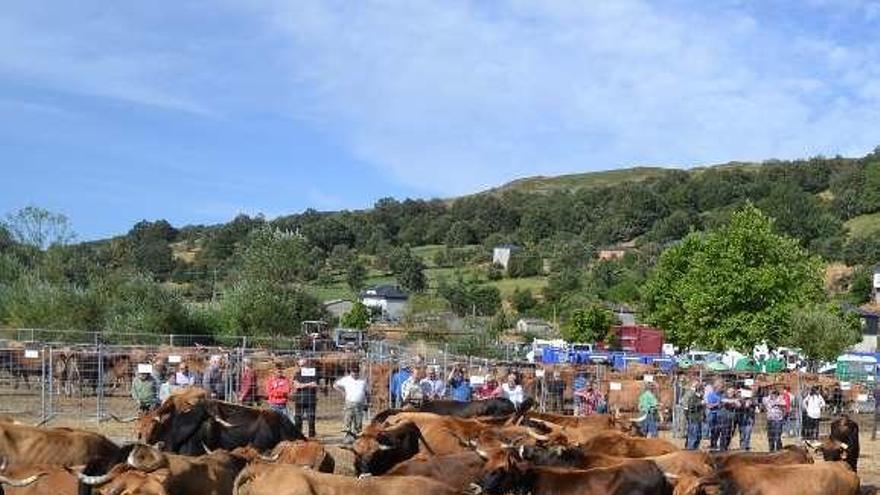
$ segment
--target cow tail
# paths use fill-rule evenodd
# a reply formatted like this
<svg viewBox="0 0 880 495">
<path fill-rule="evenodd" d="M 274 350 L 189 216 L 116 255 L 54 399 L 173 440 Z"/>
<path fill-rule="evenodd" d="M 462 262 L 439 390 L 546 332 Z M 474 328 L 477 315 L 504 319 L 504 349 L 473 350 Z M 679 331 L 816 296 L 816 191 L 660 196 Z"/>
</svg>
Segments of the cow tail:
<svg viewBox="0 0 880 495">
<path fill-rule="evenodd" d="M 416 425 L 415 424 L 418 437 L 419 441 L 421 441 L 425 446 L 429 453 L 433 455 L 437 455 L 436 454 L 432 449 L 422 434 L 421 429 Z"/>
</svg>

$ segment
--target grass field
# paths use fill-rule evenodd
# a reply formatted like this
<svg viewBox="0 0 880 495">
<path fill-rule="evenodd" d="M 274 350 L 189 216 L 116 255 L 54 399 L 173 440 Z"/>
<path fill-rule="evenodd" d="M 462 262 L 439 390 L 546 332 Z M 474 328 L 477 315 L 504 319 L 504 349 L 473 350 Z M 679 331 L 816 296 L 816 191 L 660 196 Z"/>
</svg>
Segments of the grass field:
<svg viewBox="0 0 880 495">
<path fill-rule="evenodd" d="M 874 213 L 855 217 L 847 221 L 845 225 L 849 230 L 850 236 L 855 237 L 866 237 L 880 233 L 880 213 Z"/>
</svg>

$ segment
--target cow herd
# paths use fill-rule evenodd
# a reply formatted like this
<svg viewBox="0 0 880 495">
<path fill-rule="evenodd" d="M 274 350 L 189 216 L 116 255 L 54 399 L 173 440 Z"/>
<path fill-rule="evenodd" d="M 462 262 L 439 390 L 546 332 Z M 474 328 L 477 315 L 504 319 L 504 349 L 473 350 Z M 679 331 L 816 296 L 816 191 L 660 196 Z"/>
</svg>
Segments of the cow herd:
<svg viewBox="0 0 880 495">
<path fill-rule="evenodd" d="M 528 400 L 518 410 L 504 398 L 470 402 L 434 401 L 419 408 L 393 409 L 377 414 L 352 443 L 331 450 L 315 440 L 306 440 L 286 416 L 267 410 L 213 400 L 201 389 L 191 388 L 173 394 L 160 407 L 134 419 L 138 442 L 120 445 L 96 433 L 64 428 L 43 428 L 18 423 L 11 418 L 0 418 L 0 484 L 3 494 L 106 495 L 448 495 L 456 494 L 609 495 L 857 495 L 861 486 L 857 474 L 858 426 L 845 416 L 834 421 L 831 436 L 820 442 L 789 446 L 775 453 L 685 451 L 667 440 L 642 437 L 636 423 L 618 416 L 601 414 L 578 417 L 536 412 Z M 355 476 L 338 474 L 345 471 L 350 458 Z M 814 460 L 814 452 L 820 452 L 822 460 Z"/>
</svg>

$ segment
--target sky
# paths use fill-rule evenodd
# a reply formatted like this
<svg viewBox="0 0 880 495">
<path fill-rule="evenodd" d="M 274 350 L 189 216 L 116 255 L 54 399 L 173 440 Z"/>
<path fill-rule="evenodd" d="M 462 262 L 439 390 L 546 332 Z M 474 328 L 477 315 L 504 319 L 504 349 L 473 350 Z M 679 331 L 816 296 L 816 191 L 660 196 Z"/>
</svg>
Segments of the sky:
<svg viewBox="0 0 880 495">
<path fill-rule="evenodd" d="M 606 0 L 366 0 L 113 2 L 103 1 L 51 2 L 5 1 L 0 22 L 0 215 L 31 204 L 66 214 L 81 240 L 125 233 L 138 220 L 164 218 L 177 225 L 225 222 L 240 213 L 276 216 L 314 208 L 320 210 L 366 208 L 382 197 L 447 197 L 474 192 L 521 177 L 613 169 L 641 165 L 686 167 L 739 160 L 863 154 L 880 145 L 880 1 L 854 0 Z"/>
</svg>

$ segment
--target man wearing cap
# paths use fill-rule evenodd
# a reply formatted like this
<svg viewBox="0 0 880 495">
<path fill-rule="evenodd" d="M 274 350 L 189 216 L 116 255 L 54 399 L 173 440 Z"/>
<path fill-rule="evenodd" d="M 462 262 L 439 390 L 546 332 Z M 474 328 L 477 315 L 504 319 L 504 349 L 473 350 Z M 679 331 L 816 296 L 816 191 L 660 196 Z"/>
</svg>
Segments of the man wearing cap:
<svg viewBox="0 0 880 495">
<path fill-rule="evenodd" d="M 131 394 L 133 398 L 137 403 L 139 411 L 144 412 L 150 411 L 158 405 L 158 388 L 149 371 L 143 370 L 137 373 L 133 380 L 131 388 Z"/>
<path fill-rule="evenodd" d="M 275 367 L 275 373 L 266 380 L 266 387 L 267 403 L 271 409 L 285 416 L 289 416 L 287 408 L 287 404 L 291 390 L 291 385 L 286 376 L 284 376 L 282 363 L 278 362 Z"/>
<path fill-rule="evenodd" d="M 295 425 L 302 431 L 303 423 L 304 418 L 308 423 L 308 435 L 311 439 L 316 436 L 315 425 L 317 394 L 317 377 L 315 372 L 315 368 L 309 368 L 307 359 L 298 359 L 298 369 L 293 382 L 295 411 L 294 416 Z"/>
</svg>

